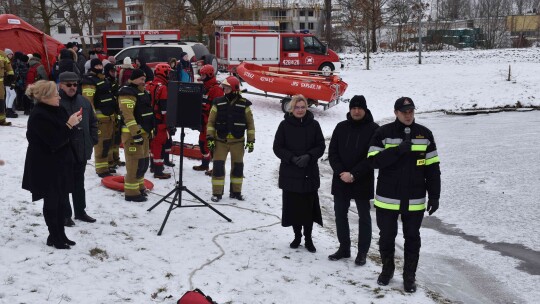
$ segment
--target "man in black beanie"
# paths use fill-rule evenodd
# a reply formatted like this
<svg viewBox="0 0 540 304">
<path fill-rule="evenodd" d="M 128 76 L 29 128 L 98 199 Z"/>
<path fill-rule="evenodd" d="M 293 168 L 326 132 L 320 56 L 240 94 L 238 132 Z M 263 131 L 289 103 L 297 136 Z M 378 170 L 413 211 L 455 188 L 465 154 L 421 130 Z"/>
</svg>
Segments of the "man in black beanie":
<svg viewBox="0 0 540 304">
<path fill-rule="evenodd" d="M 113 163 L 112 147 L 114 140 L 114 124 L 117 111 L 117 98 L 113 95 L 111 85 L 109 81 L 103 73 L 103 66 L 101 60 L 95 58 L 90 61 L 90 68 L 87 74 L 84 75 L 82 81 L 82 95 L 88 99 L 94 108 L 99 123 L 98 142 L 94 147 L 94 153 L 96 173 L 100 177 L 104 177 L 112 175 L 111 173 L 115 173 L 114 169 L 110 169 L 109 162 Z"/>
<path fill-rule="evenodd" d="M 327 258 L 334 261 L 351 256 L 351 244 L 348 217 L 348 211 L 351 199 L 354 199 L 357 207 L 359 219 L 358 246 L 358 252 L 354 264 L 361 266 L 366 264 L 367 253 L 370 247 L 372 230 L 370 211 L 370 201 L 374 196 L 374 171 L 367 158 L 370 140 L 378 126 L 374 121 L 371 112 L 367 107 L 366 100 L 363 95 L 355 95 L 350 102 L 346 120 L 338 123 L 333 133 L 329 147 L 329 161 L 334 173 L 333 175 L 331 192 L 334 196 L 334 207 L 338 240 L 340 244 L 339 249 Z"/>
<path fill-rule="evenodd" d="M 141 202 L 147 200 L 146 188 L 144 184 L 144 176 L 150 164 L 149 147 L 149 139 L 155 125 L 153 109 L 151 103 L 151 97 L 144 87 L 146 76 L 142 70 L 138 69 L 134 69 L 127 84 L 120 89 L 119 94 L 119 102 L 121 113 L 123 120 L 122 134 L 121 136 L 125 154 L 126 166 L 126 174 L 124 180 L 124 186 L 125 200 L 130 201 Z"/>
</svg>

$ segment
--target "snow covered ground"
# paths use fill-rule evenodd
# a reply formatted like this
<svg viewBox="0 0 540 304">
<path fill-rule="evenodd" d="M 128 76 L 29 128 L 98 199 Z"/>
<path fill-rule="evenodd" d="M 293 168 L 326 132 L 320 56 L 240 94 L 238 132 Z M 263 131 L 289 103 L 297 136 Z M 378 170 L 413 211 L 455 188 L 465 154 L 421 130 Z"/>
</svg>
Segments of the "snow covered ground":
<svg viewBox="0 0 540 304">
<path fill-rule="evenodd" d="M 279 102 L 274 99 L 246 95 L 253 103 L 257 132 L 254 154 L 246 154 L 244 192 L 248 200 L 240 203 L 226 198 L 213 206 L 233 220 L 231 224 L 208 208 L 182 208 L 173 210 L 162 235 L 156 236 L 168 208 L 165 202 L 149 213 L 150 207 L 174 187 L 174 180 L 155 180 L 148 174 L 156 186 L 147 203 L 127 203 L 122 194 L 103 188 L 90 162 L 86 170 L 87 212 L 99 220 L 91 225 L 78 221 L 66 234 L 78 243 L 70 250 L 55 250 L 45 245 L 47 231 L 42 214 L 42 201 L 31 202 L 30 194 L 20 188 L 27 143 L 25 137 L 26 116 L 11 120 L 14 126 L 1 128 L 0 158 L 7 162 L 0 169 L 0 303 L 174 303 L 187 290 L 199 288 L 221 303 L 535 303 L 540 296 L 537 286 L 540 273 L 540 228 L 537 204 L 540 199 L 540 117 L 537 111 L 468 116 L 449 116 L 441 111 L 521 105 L 539 107 L 540 49 L 520 49 L 423 53 L 423 64 L 418 66 L 416 53 L 373 54 L 370 71 L 365 70 L 362 54 L 346 54 L 343 79 L 350 84 L 345 97 L 363 93 L 376 120 L 382 124 L 393 120 L 393 102 L 400 96 L 411 96 L 418 107 L 417 121 L 433 130 L 440 154 L 443 186 L 440 210 L 424 221 L 421 255 L 418 273 L 419 289 L 416 294 L 404 294 L 400 269 L 388 287 L 378 287 L 376 280 L 380 268 L 376 243 L 379 235 L 375 224 L 368 265 L 356 267 L 352 260 L 332 262 L 326 258 L 337 248 L 330 191 L 331 171 L 325 157 L 321 160 L 322 185 L 320 191 L 325 227 L 314 227 L 315 255 L 302 248 L 294 250 L 287 247 L 293 236 L 291 229 L 280 227 L 281 192 L 277 187 L 278 160 L 271 150 L 274 132 L 282 118 Z M 190 169 L 197 161 L 184 159 L 184 186 L 209 202 L 211 185 L 209 177 Z M 326 111 L 319 108 L 312 109 L 328 139 L 336 123 L 344 119 L 349 105 L 342 103 Z M 186 130 L 186 142 L 196 142 L 197 132 Z M 184 204 L 197 204 L 188 193 L 183 192 Z M 357 217 L 351 208 L 351 227 L 357 227 Z M 402 239 L 398 235 L 398 248 L 402 248 Z M 178 165 L 172 172 L 178 177 Z M 507 81 L 510 65 L 511 79 Z"/>
</svg>

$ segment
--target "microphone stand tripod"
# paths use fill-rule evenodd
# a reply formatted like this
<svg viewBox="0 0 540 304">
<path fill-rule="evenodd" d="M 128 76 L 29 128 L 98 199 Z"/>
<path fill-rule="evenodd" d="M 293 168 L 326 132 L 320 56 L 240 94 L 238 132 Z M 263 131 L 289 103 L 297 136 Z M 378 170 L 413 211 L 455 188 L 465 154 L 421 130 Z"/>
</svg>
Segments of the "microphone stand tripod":
<svg viewBox="0 0 540 304">
<path fill-rule="evenodd" d="M 165 201 L 170 204 L 169 208 L 159 231 L 157 235 L 161 235 L 167 221 L 172 210 L 179 208 L 190 207 L 208 207 L 229 222 L 233 221 L 232 220 L 220 212 L 187 188 L 187 187 L 183 185 L 183 167 L 184 145 L 184 138 L 185 136 L 184 127 L 181 127 L 180 157 L 179 174 L 179 179 L 175 186 L 175 188 L 162 198 L 155 204 L 150 208 L 146 211 L 151 211 L 161 203 Z M 182 192 L 185 191 L 193 197 L 204 205 L 182 205 Z M 172 201 L 167 200 L 173 195 Z"/>
</svg>

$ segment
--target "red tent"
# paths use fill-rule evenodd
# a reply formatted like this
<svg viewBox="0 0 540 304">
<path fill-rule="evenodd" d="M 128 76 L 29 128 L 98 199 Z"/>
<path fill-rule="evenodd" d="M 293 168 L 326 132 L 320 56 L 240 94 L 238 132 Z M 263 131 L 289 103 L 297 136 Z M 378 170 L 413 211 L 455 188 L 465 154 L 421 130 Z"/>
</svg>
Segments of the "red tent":
<svg viewBox="0 0 540 304">
<path fill-rule="evenodd" d="M 51 66 L 55 61 L 55 57 L 58 53 L 58 49 L 63 47 L 62 43 L 53 38 L 32 26 L 17 16 L 10 14 L 0 14 L 0 49 L 3 50 L 7 48 L 11 49 L 13 52 L 20 51 L 26 54 L 39 53 L 42 58 L 42 62 L 48 74 Z"/>
</svg>

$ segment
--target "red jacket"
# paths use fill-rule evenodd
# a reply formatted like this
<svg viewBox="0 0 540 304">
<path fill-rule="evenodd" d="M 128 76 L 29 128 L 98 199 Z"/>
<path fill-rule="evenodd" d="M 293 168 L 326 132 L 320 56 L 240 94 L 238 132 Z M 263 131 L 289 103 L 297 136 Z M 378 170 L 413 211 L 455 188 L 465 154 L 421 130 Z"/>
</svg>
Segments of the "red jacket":
<svg viewBox="0 0 540 304">
<path fill-rule="evenodd" d="M 145 88 L 150 94 L 152 101 L 152 106 L 154 110 L 154 114 L 156 118 L 158 124 L 165 124 L 166 120 L 167 106 L 167 97 L 168 99 L 167 87 L 168 81 L 160 76 L 155 76 L 154 80 L 146 83 Z"/>
<path fill-rule="evenodd" d="M 212 103 L 215 98 L 220 97 L 224 95 L 224 91 L 219 85 L 215 77 L 214 77 L 209 80 L 203 83 L 205 88 L 205 93 L 203 97 L 202 112 L 202 127 L 199 138 L 200 141 L 206 141 L 206 128 L 208 121 L 209 113 L 212 106 Z"/>
</svg>

